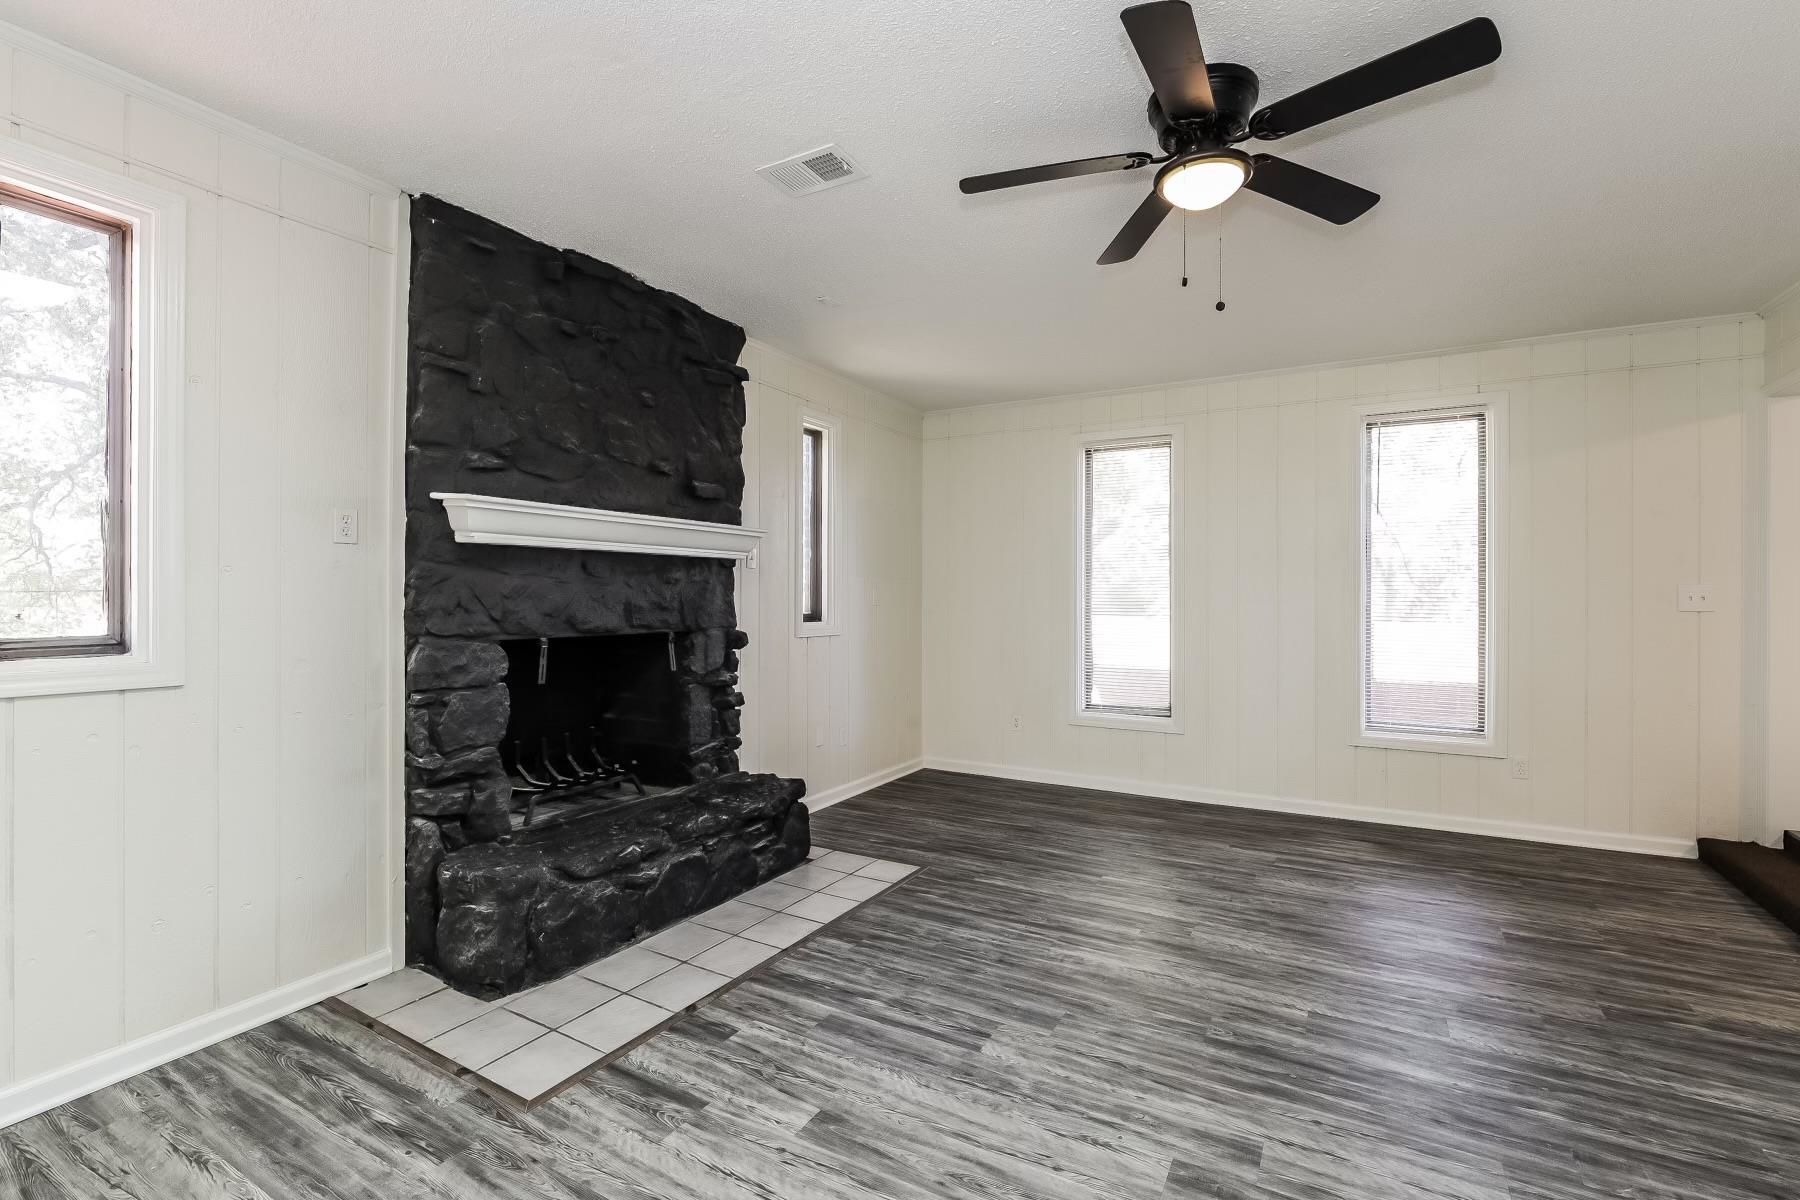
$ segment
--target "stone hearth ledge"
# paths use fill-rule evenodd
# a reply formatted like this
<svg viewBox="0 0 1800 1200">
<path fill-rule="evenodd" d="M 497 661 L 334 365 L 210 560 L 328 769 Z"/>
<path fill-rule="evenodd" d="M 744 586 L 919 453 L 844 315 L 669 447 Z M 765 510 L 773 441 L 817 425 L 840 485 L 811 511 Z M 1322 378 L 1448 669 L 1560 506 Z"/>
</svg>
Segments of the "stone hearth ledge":
<svg viewBox="0 0 1800 1200">
<path fill-rule="evenodd" d="M 713 907 L 804 862 L 811 844 L 803 782 L 764 774 L 735 773 L 635 801 L 628 812 L 595 811 L 549 825 L 515 830 L 506 838 L 438 852 L 430 865 L 437 891 L 436 966 L 448 981 L 473 995 L 490 998 L 556 978 L 701 909 Z"/>
</svg>

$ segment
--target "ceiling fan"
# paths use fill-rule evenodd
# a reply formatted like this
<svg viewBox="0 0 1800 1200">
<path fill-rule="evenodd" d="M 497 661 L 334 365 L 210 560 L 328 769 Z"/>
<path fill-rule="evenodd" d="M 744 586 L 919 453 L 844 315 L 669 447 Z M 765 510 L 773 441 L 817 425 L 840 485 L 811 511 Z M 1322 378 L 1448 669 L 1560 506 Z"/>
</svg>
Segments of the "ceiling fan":
<svg viewBox="0 0 1800 1200">
<path fill-rule="evenodd" d="M 1156 0 L 1123 9 L 1120 18 L 1153 86 L 1147 114 L 1164 155 L 1130 152 L 967 177 L 958 186 L 966 194 L 1097 173 L 1133 170 L 1160 163 L 1153 189 L 1097 260 L 1103 266 L 1133 258 L 1173 207 L 1192 211 L 1214 208 L 1244 187 L 1339 225 L 1353 221 L 1380 201 L 1376 193 L 1271 154 L 1246 154 L 1235 145 L 1248 139 L 1275 140 L 1488 64 L 1500 57 L 1501 44 L 1495 23 L 1486 17 L 1475 18 L 1346 72 L 1256 111 L 1259 77 L 1246 66 L 1205 62 L 1191 6 L 1183 0 Z"/>
</svg>

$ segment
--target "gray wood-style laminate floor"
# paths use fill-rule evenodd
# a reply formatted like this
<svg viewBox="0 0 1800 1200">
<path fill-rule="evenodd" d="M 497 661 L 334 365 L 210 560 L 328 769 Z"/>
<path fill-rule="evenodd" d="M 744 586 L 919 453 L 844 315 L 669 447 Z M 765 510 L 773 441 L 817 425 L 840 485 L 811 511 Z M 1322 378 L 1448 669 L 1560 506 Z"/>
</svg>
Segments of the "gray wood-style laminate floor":
<svg viewBox="0 0 1800 1200">
<path fill-rule="evenodd" d="M 1698 864 L 1241 811 L 924 771 L 818 815 L 820 844 L 925 864 L 927 870 L 735 991 L 541 1109 L 521 1115 L 350 1021 L 314 1008 L 0 1132 L 0 1196 L 176 1198 L 908 1197 L 1326 1200 L 1548 1200 L 1569 1197 L 1711 1200 L 1800 1196 L 1800 942 Z"/>
</svg>

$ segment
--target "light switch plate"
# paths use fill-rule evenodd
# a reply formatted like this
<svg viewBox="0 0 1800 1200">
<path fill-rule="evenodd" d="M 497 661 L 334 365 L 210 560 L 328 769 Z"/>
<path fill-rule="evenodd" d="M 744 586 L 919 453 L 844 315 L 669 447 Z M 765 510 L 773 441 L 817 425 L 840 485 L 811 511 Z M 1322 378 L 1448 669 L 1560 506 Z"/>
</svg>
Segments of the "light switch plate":
<svg viewBox="0 0 1800 1200">
<path fill-rule="evenodd" d="M 1683 585 L 1678 591 L 1678 611 L 1689 612 L 1706 612 L 1715 611 L 1714 590 L 1707 585 Z"/>
</svg>

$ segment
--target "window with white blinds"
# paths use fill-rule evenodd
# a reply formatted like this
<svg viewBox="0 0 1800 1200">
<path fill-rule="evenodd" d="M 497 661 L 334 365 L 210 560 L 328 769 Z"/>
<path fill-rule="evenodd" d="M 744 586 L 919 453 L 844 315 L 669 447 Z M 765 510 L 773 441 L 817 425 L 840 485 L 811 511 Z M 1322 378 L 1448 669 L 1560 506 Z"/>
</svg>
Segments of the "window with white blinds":
<svg viewBox="0 0 1800 1200">
<path fill-rule="evenodd" d="M 1365 415 L 1362 426 L 1362 520 L 1361 706 L 1363 735 L 1473 743 L 1491 742 L 1493 732 L 1490 497 L 1490 412 L 1484 408 Z"/>
<path fill-rule="evenodd" d="M 1165 436 L 1086 445 L 1081 448 L 1081 582 L 1079 708 L 1080 714 L 1163 721 L 1173 717 L 1172 662 L 1172 438 Z"/>
</svg>

